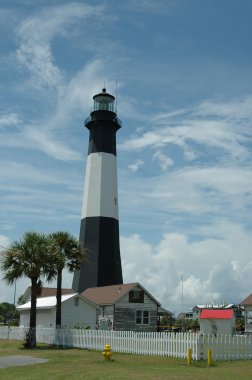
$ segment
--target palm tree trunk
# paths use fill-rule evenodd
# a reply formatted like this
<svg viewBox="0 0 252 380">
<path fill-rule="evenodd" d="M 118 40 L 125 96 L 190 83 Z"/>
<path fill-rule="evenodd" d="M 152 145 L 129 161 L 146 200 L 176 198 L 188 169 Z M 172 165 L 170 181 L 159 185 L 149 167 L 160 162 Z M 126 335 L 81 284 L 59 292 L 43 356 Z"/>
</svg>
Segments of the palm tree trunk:
<svg viewBox="0 0 252 380">
<path fill-rule="evenodd" d="M 57 277 L 57 286 L 56 303 L 56 328 L 60 328 L 61 326 L 61 305 L 62 287 L 62 270 L 58 270 Z"/>
<path fill-rule="evenodd" d="M 25 344 L 27 348 L 35 348 L 36 346 L 36 314 L 37 294 L 37 278 L 31 278 L 31 299 L 30 318 L 30 327 L 28 332 L 27 332 Z"/>
</svg>

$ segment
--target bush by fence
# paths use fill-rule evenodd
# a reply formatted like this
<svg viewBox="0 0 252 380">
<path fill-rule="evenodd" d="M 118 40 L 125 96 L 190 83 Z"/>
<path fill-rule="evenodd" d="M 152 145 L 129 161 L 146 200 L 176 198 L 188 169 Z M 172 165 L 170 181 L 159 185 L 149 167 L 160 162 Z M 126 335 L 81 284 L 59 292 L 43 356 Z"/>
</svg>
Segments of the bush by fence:
<svg viewBox="0 0 252 380">
<path fill-rule="evenodd" d="M 160 332 L 160 333 L 124 331 L 90 330 L 74 329 L 61 329 L 45 328 L 37 327 L 37 342 L 67 347 L 71 347 L 100 350 L 104 349 L 105 344 L 110 343 L 113 352 L 164 356 L 186 358 L 188 349 L 192 348 L 192 357 L 194 360 L 207 359 L 207 353 L 209 349 L 212 350 L 213 360 L 227 360 L 252 359 L 252 336 L 210 335 L 201 335 L 197 333 L 172 333 Z M 0 330 L 0 339 L 24 340 L 25 334 L 28 328 L 16 327 L 2 327 Z"/>
</svg>

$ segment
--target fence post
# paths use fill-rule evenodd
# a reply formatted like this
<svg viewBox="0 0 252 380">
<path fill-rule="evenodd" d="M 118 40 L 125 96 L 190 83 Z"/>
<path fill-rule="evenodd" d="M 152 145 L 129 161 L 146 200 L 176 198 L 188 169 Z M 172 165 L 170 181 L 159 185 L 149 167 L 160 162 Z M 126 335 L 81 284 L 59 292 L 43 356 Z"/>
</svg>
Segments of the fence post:
<svg viewBox="0 0 252 380">
<path fill-rule="evenodd" d="M 187 353 L 187 362 L 189 366 L 192 362 L 192 349 L 190 348 L 188 348 Z"/>
<path fill-rule="evenodd" d="M 208 366 L 211 366 L 212 364 L 212 350 L 208 350 Z"/>
</svg>

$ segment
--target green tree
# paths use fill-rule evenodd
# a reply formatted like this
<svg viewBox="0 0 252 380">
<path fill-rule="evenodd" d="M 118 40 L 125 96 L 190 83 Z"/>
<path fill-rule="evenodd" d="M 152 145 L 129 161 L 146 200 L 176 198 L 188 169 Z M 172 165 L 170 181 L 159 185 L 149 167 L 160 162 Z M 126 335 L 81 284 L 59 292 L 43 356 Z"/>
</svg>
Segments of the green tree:
<svg viewBox="0 0 252 380">
<path fill-rule="evenodd" d="M 82 263 L 85 259 L 86 255 L 86 251 L 82 247 L 78 240 L 74 236 L 67 232 L 61 231 L 53 233 L 48 237 L 53 240 L 55 244 L 55 249 L 52 257 L 54 264 L 55 271 L 53 276 L 57 277 L 57 282 L 56 305 L 56 327 L 61 327 L 61 309 L 62 287 L 62 272 L 65 267 L 71 272 L 79 270 Z"/>
<path fill-rule="evenodd" d="M 236 331 L 244 331 L 245 329 L 245 318 L 237 318 L 236 321 Z"/>
<path fill-rule="evenodd" d="M 177 318 L 175 322 L 175 326 L 182 331 L 198 331 L 199 329 L 199 324 L 198 319 L 192 320 L 187 319 Z"/>
<path fill-rule="evenodd" d="M 171 330 L 171 329 L 175 322 L 175 318 L 171 315 L 168 314 L 161 317 L 160 325 L 166 330 Z"/>
<path fill-rule="evenodd" d="M 5 302 L 4 302 L 0 304 L 0 318 L 1 322 L 2 322 L 6 325 L 12 318 L 16 317 L 16 310 L 15 305 Z"/>
<path fill-rule="evenodd" d="M 31 298 L 30 321 L 30 327 L 27 334 L 26 345 L 28 348 L 32 348 L 36 347 L 36 314 L 37 290 L 41 283 L 40 278 L 46 276 L 50 281 L 52 272 L 51 263 L 48 259 L 50 256 L 50 249 L 54 249 L 51 242 L 51 246 L 49 245 L 47 236 L 36 232 L 26 232 L 20 241 L 15 241 L 8 247 L 2 251 L 0 266 L 4 274 L 4 279 L 7 284 L 12 284 L 17 278 L 26 277 L 31 280 Z"/>
</svg>

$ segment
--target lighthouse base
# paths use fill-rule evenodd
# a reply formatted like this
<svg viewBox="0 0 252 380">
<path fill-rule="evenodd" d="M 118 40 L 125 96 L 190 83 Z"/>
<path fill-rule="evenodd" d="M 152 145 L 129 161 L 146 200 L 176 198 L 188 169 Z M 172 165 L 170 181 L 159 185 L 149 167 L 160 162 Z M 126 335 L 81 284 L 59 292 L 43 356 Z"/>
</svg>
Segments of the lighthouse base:
<svg viewBox="0 0 252 380">
<path fill-rule="evenodd" d="M 123 284 L 119 239 L 119 221 L 113 218 L 103 217 L 88 217 L 81 220 L 80 242 L 87 251 L 87 258 L 83 263 L 80 270 L 75 272 L 74 275 L 72 287 L 76 292 L 80 293 L 86 289 L 92 287 L 97 287 L 110 285 Z"/>
</svg>

